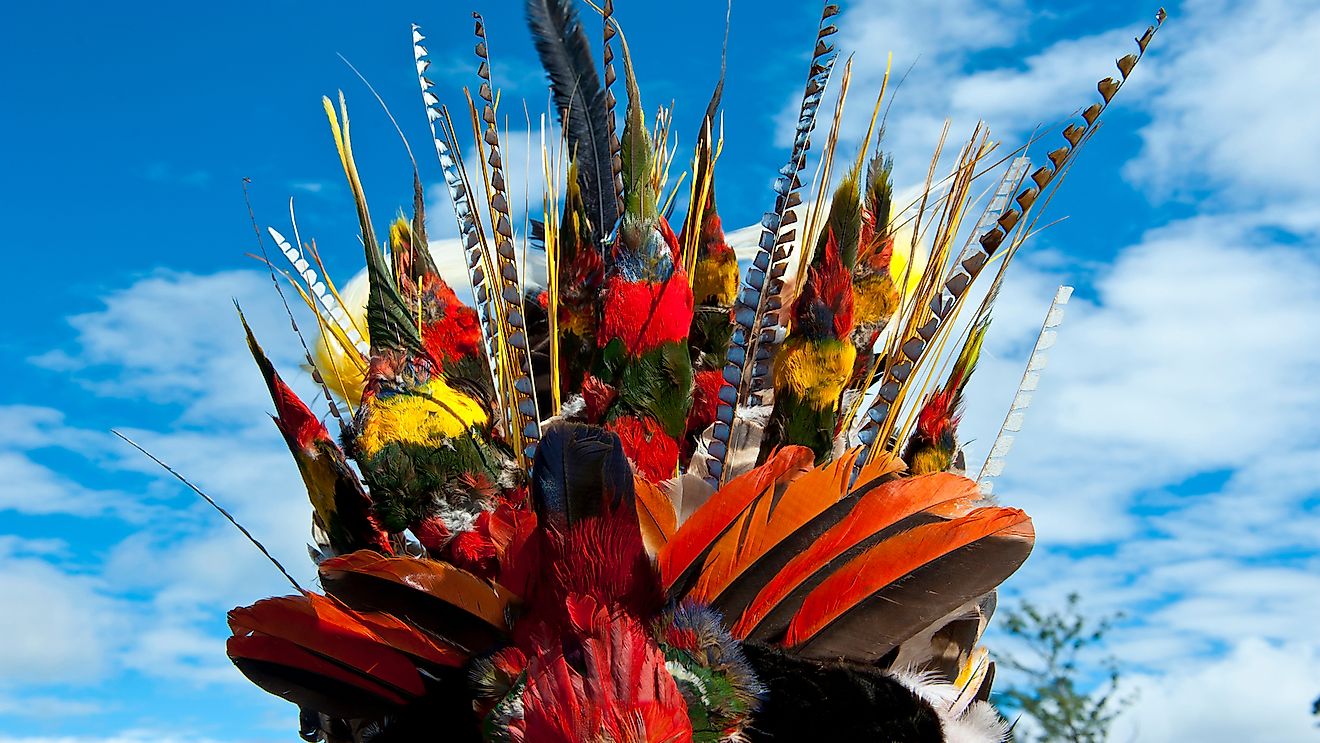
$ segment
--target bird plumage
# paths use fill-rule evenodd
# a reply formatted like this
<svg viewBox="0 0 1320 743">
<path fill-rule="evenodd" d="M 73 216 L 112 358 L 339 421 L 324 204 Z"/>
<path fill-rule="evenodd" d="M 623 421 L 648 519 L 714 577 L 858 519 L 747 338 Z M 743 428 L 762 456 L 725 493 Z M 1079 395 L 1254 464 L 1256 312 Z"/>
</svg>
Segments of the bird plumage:
<svg viewBox="0 0 1320 743">
<path fill-rule="evenodd" d="M 321 363 L 349 361 L 363 383 L 334 385 L 356 414 L 341 430 L 342 449 L 246 333 L 311 501 L 321 594 L 303 591 L 231 611 L 229 656 L 255 684 L 300 706 L 300 733 L 308 741 L 461 740 L 514 742 L 876 740 L 901 741 L 1004 740 L 1005 726 L 984 699 L 994 674 L 980 642 L 1000 584 L 1029 556 L 1035 532 L 1027 514 L 983 500 L 976 483 L 956 473 L 960 402 L 985 340 L 992 289 L 954 359 L 943 354 L 969 286 L 996 254 L 1005 266 L 1026 237 L 1031 210 L 1122 83 L 1101 82 L 1102 103 L 1088 108 L 1009 210 L 1000 204 L 960 254 L 950 249 L 988 144 L 978 126 L 942 193 L 939 219 L 893 202 L 892 159 L 878 150 L 842 176 L 822 220 L 799 219 L 801 181 L 816 111 L 833 69 L 836 6 L 823 11 L 790 161 L 780 172 L 757 255 L 742 281 L 714 204 L 715 124 L 722 74 L 697 137 L 691 210 L 675 236 L 661 206 L 667 150 L 648 131 L 631 54 L 608 1 L 603 9 L 607 54 L 603 86 L 581 21 L 569 0 L 527 0 L 527 15 L 564 131 L 561 154 L 545 153 L 544 168 L 565 167 L 562 205 L 552 189 L 539 235 L 556 285 L 527 299 L 515 257 L 484 23 L 477 19 L 480 100 L 470 104 L 491 206 L 487 227 L 470 204 L 468 175 L 453 151 L 453 127 L 424 74 L 430 59 L 412 30 L 425 108 L 458 219 L 478 310 L 469 309 L 441 277 L 427 245 L 420 179 L 415 176 L 413 215 L 396 219 L 379 244 L 353 157 L 346 107 L 325 102 L 365 246 L 367 287 L 361 307 L 313 287 L 305 296 L 323 328 Z M 622 137 L 614 130 L 612 44 L 618 36 L 628 99 Z M 924 273 L 915 247 L 927 227 L 933 232 Z M 803 281 L 792 287 L 784 276 L 800 250 Z M 548 347 L 559 387 L 540 384 Z M 900 212 L 916 224 L 906 236 L 895 227 Z M 1139 54 L 1118 63 L 1125 80 Z M 1155 26 L 1137 41 L 1144 53 Z"/>
</svg>

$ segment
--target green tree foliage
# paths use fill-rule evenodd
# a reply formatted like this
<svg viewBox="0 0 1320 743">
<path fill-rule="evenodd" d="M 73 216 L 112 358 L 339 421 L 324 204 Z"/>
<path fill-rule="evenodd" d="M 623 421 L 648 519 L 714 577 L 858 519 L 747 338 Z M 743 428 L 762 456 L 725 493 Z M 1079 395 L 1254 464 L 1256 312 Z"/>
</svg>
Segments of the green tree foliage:
<svg viewBox="0 0 1320 743">
<path fill-rule="evenodd" d="M 1008 610 L 1004 627 L 1008 633 L 1019 640 L 1019 655 L 997 654 L 996 661 L 1018 682 L 998 694 L 997 703 L 1011 718 L 1014 711 L 1031 719 L 1030 732 L 1017 725 L 1013 735 L 1018 742 L 1039 741 L 1043 743 L 1101 743 L 1107 739 L 1110 726 L 1121 710 L 1133 701 L 1131 696 L 1119 696 L 1119 674 L 1117 658 L 1103 652 L 1104 637 L 1120 615 L 1105 616 L 1095 621 L 1084 616 L 1079 607 L 1080 597 L 1076 593 L 1069 595 L 1063 610 L 1047 612 L 1027 601 Z"/>
</svg>

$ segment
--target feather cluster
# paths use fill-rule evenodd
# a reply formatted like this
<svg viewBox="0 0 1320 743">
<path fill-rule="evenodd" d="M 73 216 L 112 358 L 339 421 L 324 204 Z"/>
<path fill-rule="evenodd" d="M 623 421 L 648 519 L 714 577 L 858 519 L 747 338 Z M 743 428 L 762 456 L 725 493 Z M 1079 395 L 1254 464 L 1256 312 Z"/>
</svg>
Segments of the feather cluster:
<svg viewBox="0 0 1320 743">
<path fill-rule="evenodd" d="M 379 241 L 356 166 L 346 104 L 324 103 L 365 245 L 365 278 L 338 293 L 311 245 L 294 245 L 272 231 L 321 330 L 313 373 L 351 411 L 336 437 L 284 382 L 248 330 L 248 342 L 273 399 L 274 419 L 303 477 L 313 514 L 313 550 L 324 595 L 304 590 L 231 611 L 229 656 L 249 680 L 300 707 L 299 730 L 306 741 L 454 740 L 529 743 L 837 740 L 1000 741 L 1007 729 L 987 702 L 994 666 L 980 642 L 1000 585 L 1029 557 L 1035 534 L 1027 514 L 983 499 L 976 483 L 963 476 L 958 411 L 983 345 L 1003 269 L 1030 233 L 1038 197 L 1050 192 L 1141 54 L 1119 60 L 1120 79 L 1100 82 L 1100 96 L 1034 173 L 1016 159 L 974 228 L 961 225 L 993 147 L 983 126 L 974 129 L 947 179 L 931 177 L 913 205 L 894 201 L 893 155 L 864 143 L 854 166 L 828 188 L 850 73 L 846 68 L 811 210 L 804 207 L 801 180 L 820 103 L 834 72 L 837 6 L 822 10 L 789 163 L 779 171 L 754 261 L 742 271 L 724 233 L 715 198 L 723 69 L 695 140 L 688 211 L 677 234 L 671 227 L 669 111 L 648 128 L 628 43 L 606 1 L 603 78 L 572 0 L 526 0 L 527 16 L 564 138 L 542 152 L 549 187 L 534 241 L 547 257 L 547 287 L 526 294 L 514 244 L 486 26 L 476 17 L 478 96 L 468 98 L 480 167 L 465 168 L 448 110 L 438 101 L 420 28 L 412 27 L 418 77 L 441 171 L 455 204 L 475 306 L 466 306 L 438 271 L 428 246 L 420 175 L 414 174 L 413 214 L 392 221 Z M 993 258 L 1000 260 L 992 287 L 956 336 L 970 288 Z M 615 37 L 621 49 L 627 104 L 620 134 L 612 92 Z M 1159 23 L 1137 39 L 1143 53 Z"/>
</svg>

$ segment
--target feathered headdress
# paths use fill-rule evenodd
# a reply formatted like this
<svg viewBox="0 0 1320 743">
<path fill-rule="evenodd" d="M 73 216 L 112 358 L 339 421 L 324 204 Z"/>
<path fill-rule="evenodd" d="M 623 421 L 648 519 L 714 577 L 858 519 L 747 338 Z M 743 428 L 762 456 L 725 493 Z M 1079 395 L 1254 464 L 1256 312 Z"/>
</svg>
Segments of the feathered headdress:
<svg viewBox="0 0 1320 743">
<path fill-rule="evenodd" d="M 543 155 L 550 185 L 533 240 L 547 253 L 547 287 L 526 294 L 520 271 L 484 23 L 476 16 L 478 95 L 469 99 L 479 162 L 463 163 L 452 120 L 434 92 L 422 31 L 412 28 L 418 78 L 441 172 L 455 208 L 474 306 L 462 303 L 428 252 L 419 177 L 412 211 L 378 237 L 357 172 L 346 106 L 325 101 L 331 132 L 356 205 L 367 264 L 363 290 L 341 294 L 305 259 L 315 251 L 271 231 L 320 327 L 313 377 L 336 393 L 337 438 L 287 386 L 248 331 L 248 342 L 274 399 L 276 422 L 298 464 L 313 507 L 313 549 L 323 594 L 302 590 L 231 611 L 228 654 L 248 679 L 299 706 L 305 740 L 613 741 L 1002 740 L 1006 727 L 987 702 L 994 669 L 979 641 L 994 609 L 996 587 L 1024 562 L 1035 540 L 1031 521 L 1021 510 L 997 505 L 964 470 L 957 430 L 961 399 L 980 352 L 1003 271 L 1163 20 L 1163 11 L 1090 104 L 1035 171 L 1021 151 L 995 162 L 987 129 L 977 126 L 944 179 L 930 177 L 916 202 L 895 201 L 891 153 L 867 140 L 833 189 L 830 176 L 850 73 L 846 66 L 817 182 L 805 190 L 802 179 L 825 90 L 835 82 L 834 5 L 822 13 L 788 162 L 779 171 L 754 255 L 741 273 L 716 209 L 714 174 L 722 143 L 721 75 L 696 136 L 686 217 L 677 233 L 671 227 L 669 113 L 648 124 L 627 44 L 607 0 L 603 7 L 604 72 L 592 58 L 585 22 L 569 0 L 526 0 L 527 16 L 564 136 Z M 1006 162 L 1003 174 L 973 226 L 974 181 Z M 627 102 L 620 133 L 615 117 L 615 45 L 621 50 Z M 970 288 L 994 260 L 1000 262 L 983 301 Z M 987 478 L 1001 469 L 1006 444 L 996 444 Z M 1004 430 L 1017 431 L 1022 406 L 1017 403 Z"/>
</svg>

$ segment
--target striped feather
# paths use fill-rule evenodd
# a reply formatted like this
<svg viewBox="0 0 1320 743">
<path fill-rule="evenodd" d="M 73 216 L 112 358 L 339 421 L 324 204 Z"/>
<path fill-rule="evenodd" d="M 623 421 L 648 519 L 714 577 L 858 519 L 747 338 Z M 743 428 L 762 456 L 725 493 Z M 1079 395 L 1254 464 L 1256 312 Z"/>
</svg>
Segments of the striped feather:
<svg viewBox="0 0 1320 743">
<path fill-rule="evenodd" d="M 1017 244 L 1022 240 L 1018 228 L 1025 223 L 1039 196 L 1071 160 L 1080 144 L 1095 132 L 1100 117 L 1142 56 L 1166 16 L 1162 8 L 1156 16 L 1156 22 L 1137 39 L 1138 53 L 1125 56 L 1116 63 L 1122 79 L 1105 78 L 1096 85 L 1102 101 L 1085 108 L 1082 114 L 1083 124 L 1072 123 L 1063 130 L 1064 146 L 1048 153 L 1049 164 L 1039 168 L 1030 175 L 1032 184 L 1021 191 L 1015 199 L 1016 207 L 1005 210 L 989 230 L 981 233 L 977 241 L 980 247 L 953 267 L 931 309 L 928 320 L 903 340 L 887 361 L 885 374 L 876 397 L 866 412 L 867 417 L 859 436 L 864 449 L 863 462 L 877 440 L 883 441 L 902 387 L 906 383 L 929 343 L 954 308 L 959 305 L 967 289 L 1001 245 L 1018 233 Z"/>
<path fill-rule="evenodd" d="M 478 75 L 482 82 L 478 92 L 482 101 L 481 120 L 485 127 L 482 141 L 489 151 L 484 164 L 490 168 L 486 186 L 494 237 L 495 259 L 499 277 L 499 297 L 503 304 L 502 355 L 510 359 L 507 373 L 511 378 L 511 393 L 505 401 L 512 405 L 511 416 L 513 422 L 508 433 L 525 468 L 529 464 L 540 437 L 540 424 L 534 393 L 530 352 L 522 305 L 523 296 L 514 243 L 502 149 L 499 139 L 495 101 L 489 63 L 489 52 L 484 21 L 479 13 L 473 13 L 477 41 L 475 52 L 480 61 Z"/>
<path fill-rule="evenodd" d="M 1021 431 L 1026 411 L 1038 386 L 1041 373 L 1045 367 L 1049 350 L 1057 339 L 1057 330 L 1062 322 L 1066 306 L 1074 289 L 1069 286 L 1060 286 L 1051 304 L 1007 414 L 991 447 L 977 479 L 981 492 L 985 495 L 992 493 L 993 479 L 1001 474 L 1017 433 Z"/>
<path fill-rule="evenodd" d="M 838 5 L 826 4 L 821 17 L 789 160 L 780 170 L 774 185 L 776 200 L 774 209 L 763 216 L 758 251 L 744 283 L 734 314 L 735 328 L 724 373 L 729 386 L 722 387 L 712 439 L 707 446 L 711 457 L 707 467 L 713 480 L 724 483 L 728 477 L 724 467 L 738 406 L 750 403 L 764 403 L 759 393 L 766 388 L 773 348 L 780 336 L 778 298 L 783 288 L 783 279 L 798 236 L 792 226 L 799 219 L 795 208 L 801 203 L 799 174 L 804 166 L 820 103 L 838 54 L 828 40 L 838 29 L 826 21 L 839 12 Z"/>
<path fill-rule="evenodd" d="M 269 226 L 266 230 L 291 266 L 294 273 L 301 278 L 308 293 L 316 302 L 320 309 L 318 313 L 332 322 L 358 352 L 365 357 L 369 352 L 369 346 L 339 301 L 333 297 L 299 247 L 294 247 L 280 232 Z"/>
<path fill-rule="evenodd" d="M 1018 509 L 980 508 L 957 518 L 920 525 L 879 543 L 834 573 L 809 594 L 787 629 L 784 644 L 809 658 L 847 657 L 859 661 L 875 661 L 921 630 L 973 598 L 989 592 L 1017 569 L 1029 554 L 1035 538 L 1030 519 Z"/>
<path fill-rule="evenodd" d="M 476 309 L 480 318 L 482 331 L 487 350 L 487 361 L 493 379 L 499 379 L 495 346 L 499 333 L 497 327 L 498 319 L 493 303 L 489 280 L 493 269 L 479 221 L 471 206 L 471 185 L 457 148 L 453 145 L 456 140 L 448 114 L 433 91 L 434 84 L 425 74 L 431 64 L 428 51 L 420 43 L 425 39 L 419 26 L 412 24 L 413 49 L 420 88 L 431 136 L 449 196 L 454 207 Z"/>
</svg>

